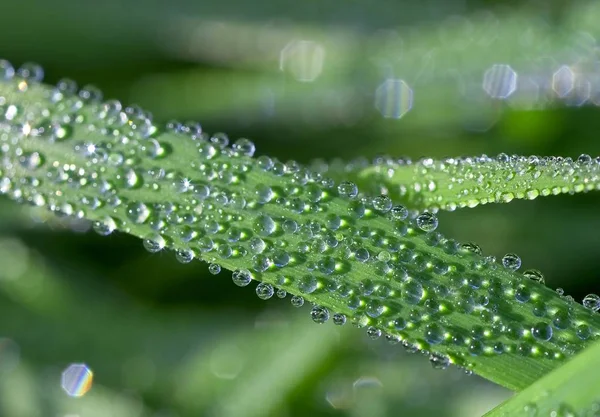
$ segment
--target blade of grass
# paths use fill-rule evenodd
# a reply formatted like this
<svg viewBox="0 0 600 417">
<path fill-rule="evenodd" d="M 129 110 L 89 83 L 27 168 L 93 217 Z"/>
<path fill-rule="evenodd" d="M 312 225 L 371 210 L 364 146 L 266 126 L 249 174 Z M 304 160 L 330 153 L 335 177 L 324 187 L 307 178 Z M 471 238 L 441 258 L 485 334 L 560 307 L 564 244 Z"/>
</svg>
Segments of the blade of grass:
<svg viewBox="0 0 600 417">
<path fill-rule="evenodd" d="M 252 158 L 254 145 L 242 139 L 229 148 L 225 135 L 210 136 L 176 125 L 160 130 L 138 109 L 121 110 L 120 105 L 92 100 L 98 93 L 87 87 L 77 97 L 21 77 L 13 82 L 0 83 L 2 110 L 2 191 L 17 201 L 45 206 L 54 212 L 93 220 L 96 232 L 105 235 L 117 230 L 143 238 L 147 250 L 174 249 L 178 260 L 186 264 L 196 258 L 212 263 L 211 270 L 230 269 L 235 283 L 244 287 L 254 280 L 263 282 L 257 291 L 260 297 L 271 297 L 277 288 L 295 296 L 292 302 L 298 306 L 306 300 L 314 304 L 311 315 L 318 324 L 328 320 L 334 312 L 339 323 L 347 318 L 376 338 L 384 334 L 392 344 L 402 341 L 409 350 L 426 352 L 436 366 L 460 365 L 511 389 L 520 390 L 586 346 L 600 333 L 600 316 L 541 284 L 539 272 L 518 273 L 520 259 L 513 254 L 506 255 L 501 265 L 472 245 L 462 245 L 435 232 L 438 220 L 428 212 L 407 217 L 404 207 L 393 207 L 388 198 L 362 198 L 353 183 L 335 183 L 292 162 L 285 165 L 268 157 Z"/>
<path fill-rule="evenodd" d="M 583 417 L 600 415 L 600 395 L 598 391 L 598 370 L 600 366 L 600 343 L 595 343 L 571 359 L 566 363 L 540 379 L 485 415 L 485 417 L 529 416 Z"/>
</svg>

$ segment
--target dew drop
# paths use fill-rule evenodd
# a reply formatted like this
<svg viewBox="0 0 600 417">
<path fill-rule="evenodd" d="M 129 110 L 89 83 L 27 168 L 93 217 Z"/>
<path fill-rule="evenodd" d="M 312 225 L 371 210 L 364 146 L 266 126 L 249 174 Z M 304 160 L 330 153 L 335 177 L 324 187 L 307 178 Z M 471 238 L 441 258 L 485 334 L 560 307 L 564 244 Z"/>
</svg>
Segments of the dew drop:
<svg viewBox="0 0 600 417">
<path fill-rule="evenodd" d="M 385 213 L 389 212 L 392 208 L 392 202 L 390 198 L 387 196 L 384 195 L 376 197 L 373 200 L 373 207 L 377 210 L 381 212 Z"/>
<path fill-rule="evenodd" d="M 445 331 L 441 326 L 436 323 L 429 323 L 425 329 L 425 340 L 429 343 L 435 345 L 440 343 L 444 340 L 445 334 L 444 336 Z"/>
<path fill-rule="evenodd" d="M 256 149 L 254 143 L 246 138 L 240 138 L 232 145 L 232 149 L 237 156 L 245 156 L 252 157 L 254 154 Z"/>
<path fill-rule="evenodd" d="M 527 278 L 533 281 L 543 284 L 545 283 L 545 280 L 543 274 L 538 270 L 532 269 L 530 269 L 523 272 L 523 275 Z"/>
<path fill-rule="evenodd" d="M 593 311 L 597 311 L 600 310 L 600 296 L 599 296 L 595 294 L 589 294 L 584 297 L 583 302 L 583 306 Z"/>
<path fill-rule="evenodd" d="M 439 369 L 443 370 L 448 368 L 450 364 L 450 359 L 448 356 L 438 353 L 433 353 L 429 355 L 429 360 L 431 364 L 434 369 Z"/>
<path fill-rule="evenodd" d="M 507 253 L 502 259 L 502 263 L 505 268 L 515 271 L 519 269 L 521 265 L 521 260 L 519 256 L 513 253 Z"/>
<path fill-rule="evenodd" d="M 259 215 L 255 220 L 253 226 L 253 231 L 264 237 L 269 236 L 275 232 L 276 228 L 276 224 L 270 216 L 266 215 Z"/>
<path fill-rule="evenodd" d="M 106 236 L 111 234 L 117 227 L 114 219 L 108 216 L 106 216 L 103 220 L 94 222 L 93 225 L 93 230 L 97 233 L 102 236 Z"/>
<path fill-rule="evenodd" d="M 300 296 L 293 296 L 290 301 L 291 301 L 291 304 L 295 307 L 302 307 L 304 304 L 304 298 Z"/>
<path fill-rule="evenodd" d="M 217 264 L 213 263 L 211 263 L 208 268 L 209 272 L 213 275 L 216 275 L 220 273 L 221 271 L 221 266 Z"/>
<path fill-rule="evenodd" d="M 267 283 L 262 282 L 257 285 L 256 289 L 256 293 L 259 298 L 263 300 L 267 300 L 271 298 L 274 294 L 274 290 L 273 286 Z"/>
<path fill-rule="evenodd" d="M 586 340 L 590 337 L 591 333 L 590 327 L 586 324 L 582 324 L 577 327 L 576 332 L 577 337 L 582 340 Z"/>
<path fill-rule="evenodd" d="M 394 220 L 405 220 L 408 216 L 408 212 L 407 208 L 401 205 L 397 205 L 393 207 L 392 208 L 390 212 L 391 215 Z"/>
<path fill-rule="evenodd" d="M 357 186 L 353 183 L 348 181 L 343 181 L 345 182 L 340 183 L 338 187 L 338 192 L 341 196 L 351 198 L 355 198 L 358 194 L 358 190 Z"/>
<path fill-rule="evenodd" d="M 141 224 L 145 223 L 150 215 L 150 210 L 144 203 L 138 202 L 133 202 L 128 204 L 126 209 L 127 217 L 132 221 L 137 224 Z"/>
<path fill-rule="evenodd" d="M 345 315 L 341 313 L 337 313 L 333 315 L 333 323 L 336 325 L 340 326 L 345 324 L 347 320 L 346 315 Z"/>
<path fill-rule="evenodd" d="M 382 331 L 373 326 L 369 326 L 367 329 L 367 336 L 373 340 L 375 340 L 381 337 Z"/>
<path fill-rule="evenodd" d="M 161 251 L 166 245 L 166 241 L 161 235 L 157 234 L 153 234 L 143 239 L 143 245 L 146 250 L 151 253 L 155 253 Z"/>
<path fill-rule="evenodd" d="M 188 263 L 192 261 L 194 257 L 194 252 L 190 249 L 177 249 L 175 253 L 176 259 L 181 263 Z"/>
<path fill-rule="evenodd" d="M 402 284 L 402 297 L 407 302 L 411 304 L 418 304 L 423 297 L 424 293 L 423 287 L 419 281 L 412 279 L 407 281 Z"/>
<path fill-rule="evenodd" d="M 286 297 L 287 295 L 287 291 L 283 289 L 278 289 L 276 293 L 276 295 L 277 297 L 282 299 Z"/>
<path fill-rule="evenodd" d="M 438 221 L 437 217 L 433 214 L 429 212 L 424 212 L 417 217 L 416 221 L 418 227 L 422 230 L 426 232 L 431 232 L 438 228 Z"/>
<path fill-rule="evenodd" d="M 548 324 L 543 322 L 537 322 L 531 329 L 531 333 L 533 337 L 539 340 L 546 341 L 551 340 L 553 333 L 552 327 Z"/>
<path fill-rule="evenodd" d="M 247 270 L 243 269 L 236 269 L 232 274 L 232 279 L 235 284 L 241 287 L 244 287 L 250 284 L 252 277 L 251 273 Z"/>
<path fill-rule="evenodd" d="M 314 306 L 311 311 L 311 317 L 313 321 L 320 324 L 325 323 L 329 318 L 329 311 L 326 307 L 318 306 Z"/>
</svg>

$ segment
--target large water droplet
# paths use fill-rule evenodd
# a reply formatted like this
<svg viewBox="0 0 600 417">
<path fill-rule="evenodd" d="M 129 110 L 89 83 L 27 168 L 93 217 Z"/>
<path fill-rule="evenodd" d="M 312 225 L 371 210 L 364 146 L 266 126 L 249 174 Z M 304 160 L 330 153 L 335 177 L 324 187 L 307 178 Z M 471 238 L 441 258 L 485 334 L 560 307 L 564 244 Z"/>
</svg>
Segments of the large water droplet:
<svg viewBox="0 0 600 417">
<path fill-rule="evenodd" d="M 520 268 L 521 264 L 521 260 L 519 256 L 513 253 L 507 253 L 502 259 L 502 263 L 505 268 L 509 269 L 514 271 Z"/>
<path fill-rule="evenodd" d="M 597 311 L 600 310 L 600 296 L 599 296 L 595 294 L 589 294 L 584 297 L 583 302 L 583 306 L 593 311 Z"/>
<path fill-rule="evenodd" d="M 326 322 L 329 318 L 330 314 L 329 315 L 329 311 L 326 307 L 318 306 L 314 306 L 311 311 L 311 316 L 312 320 L 316 322 L 321 324 Z"/>
<path fill-rule="evenodd" d="M 247 286 L 251 281 L 252 277 L 251 273 L 247 270 L 243 269 L 239 269 L 235 271 L 234 271 L 232 275 L 232 279 L 235 284 L 241 287 Z"/>
<path fill-rule="evenodd" d="M 438 221 L 437 217 L 433 214 L 429 212 L 424 212 L 418 216 L 416 220 L 417 222 L 417 226 L 422 230 L 426 232 L 431 232 L 435 230 L 438 226 Z"/>
</svg>

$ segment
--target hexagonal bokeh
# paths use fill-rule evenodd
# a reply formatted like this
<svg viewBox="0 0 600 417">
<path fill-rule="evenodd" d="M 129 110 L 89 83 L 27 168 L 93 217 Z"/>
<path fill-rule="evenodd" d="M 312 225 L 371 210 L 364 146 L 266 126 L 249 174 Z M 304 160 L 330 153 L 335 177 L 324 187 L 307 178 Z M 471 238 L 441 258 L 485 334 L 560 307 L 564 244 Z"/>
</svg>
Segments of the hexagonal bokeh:
<svg viewBox="0 0 600 417">
<path fill-rule="evenodd" d="M 573 90 L 575 82 L 575 75 L 570 67 L 566 65 L 562 65 L 553 75 L 552 80 L 552 88 L 559 98 L 564 98 Z"/>
<path fill-rule="evenodd" d="M 320 44 L 316 42 L 307 40 L 296 40 L 287 44 L 280 53 L 280 70 L 288 72 L 297 80 L 303 82 L 312 82 L 320 75 L 323 69 L 325 57 L 325 48 Z"/>
<path fill-rule="evenodd" d="M 575 79 L 573 88 L 569 94 L 564 98 L 565 102 L 568 106 L 573 106 L 578 107 L 583 105 L 590 100 L 592 91 L 592 86 L 590 81 L 583 77 L 579 76 Z"/>
<path fill-rule="evenodd" d="M 487 70 L 484 74 L 482 87 L 489 96 L 495 99 L 506 99 L 515 92 L 517 85 L 517 74 L 509 65 L 503 64 L 495 64 Z"/>
<path fill-rule="evenodd" d="M 525 110 L 531 110 L 537 107 L 540 103 L 541 88 L 538 82 L 534 77 L 528 76 L 518 77 L 517 87 L 516 91 L 511 95 L 507 103 L 512 107 Z"/>
<path fill-rule="evenodd" d="M 76 397 L 80 397 L 86 394 L 91 389 L 93 378 L 93 374 L 87 365 L 80 363 L 75 363 L 70 365 L 63 371 L 61 379 L 61 387 L 69 396 Z"/>
<path fill-rule="evenodd" d="M 386 79 L 377 89 L 375 95 L 375 107 L 380 112 L 383 117 L 398 119 L 404 116 L 413 106 L 413 91 L 404 80 L 398 79 Z"/>
</svg>

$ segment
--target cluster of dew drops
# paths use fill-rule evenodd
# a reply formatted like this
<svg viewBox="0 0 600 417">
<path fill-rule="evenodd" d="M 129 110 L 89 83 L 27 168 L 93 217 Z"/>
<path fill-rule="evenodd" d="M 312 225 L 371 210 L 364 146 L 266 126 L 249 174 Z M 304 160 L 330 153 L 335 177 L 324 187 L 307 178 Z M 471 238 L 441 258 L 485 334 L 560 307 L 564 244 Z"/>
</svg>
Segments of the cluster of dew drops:
<svg viewBox="0 0 600 417">
<path fill-rule="evenodd" d="M 154 207 L 141 201 L 127 201 L 118 195 L 119 188 L 100 178 L 93 179 L 106 204 L 97 197 L 83 197 L 81 203 L 93 210 L 103 205 L 125 209 L 127 219 L 135 225 L 145 225 L 152 231 L 143 241 L 144 247 L 153 254 L 169 246 L 167 234 L 173 233 L 190 248 L 175 250 L 177 260 L 185 264 L 197 257 L 210 261 L 209 272 L 219 274 L 222 263 L 241 258 L 251 260 L 251 267 L 233 271 L 232 281 L 243 288 L 254 279 L 260 280 L 255 292 L 260 299 L 286 298 L 289 290 L 297 294 L 291 297 L 291 304 L 300 308 L 311 295 L 327 292 L 336 296 L 353 312 L 351 321 L 358 327 L 367 327 L 367 333 L 373 340 L 383 336 L 392 344 L 401 342 L 409 351 L 427 354 L 435 368 L 446 368 L 450 363 L 450 357 L 428 350 L 435 346 L 444 347 L 447 352 L 467 352 L 472 356 L 518 352 L 525 355 L 542 350 L 547 357 L 556 357 L 556 352 L 536 348 L 533 342 L 550 342 L 557 331 L 571 331 L 582 341 L 596 335 L 584 320 L 571 318 L 571 310 L 551 309 L 536 297 L 536 290 L 526 282 L 544 283 L 543 275 L 538 270 L 525 270 L 522 275 L 528 279 L 510 284 L 488 280 L 461 267 L 460 259 L 471 259 L 473 270 L 495 270 L 501 268 L 513 272 L 521 268 L 521 259 L 513 253 L 505 255 L 499 265 L 493 256 L 483 257 L 480 247 L 472 243 L 460 244 L 437 233 L 438 220 L 434 213 L 411 211 L 384 195 L 371 198 L 360 194 L 357 185 L 348 181 L 336 182 L 293 161 L 284 163 L 266 156 L 256 157 L 251 165 L 244 161 L 254 156 L 255 145 L 245 138 L 230 145 L 225 134 L 206 135 L 199 125 L 170 122 L 166 129 L 191 138 L 197 145 L 200 162 L 193 166 L 201 180 L 180 178 L 153 167 L 141 175 L 133 169 L 121 170 L 120 178 L 125 188 L 136 189 L 146 176 L 155 180 L 148 183 L 154 190 L 167 183 L 197 205 L 187 212 L 171 202 Z M 102 102 L 102 93 L 89 85 L 79 90 L 72 80 L 61 80 L 48 96 L 56 117 L 48 124 L 37 126 L 16 105 L 0 101 L 0 127 L 19 127 L 19 135 L 46 137 L 58 141 L 68 140 L 75 125 L 88 123 L 88 129 L 102 130 L 108 137 L 118 131 L 120 140 L 109 150 L 94 144 L 76 143 L 73 149 L 89 158 L 92 165 L 104 163 L 122 167 L 127 156 L 113 150 L 143 149 L 146 156 L 157 159 L 164 155 L 168 146 L 152 138 L 157 131 L 150 114 L 136 107 L 124 107 L 116 100 Z M 49 208 L 57 213 L 86 217 L 70 203 L 23 191 L 28 185 L 35 189 L 35 181 L 18 187 L 7 174 L 0 181 L 0 192 L 13 198 Z M 26 64 L 16 71 L 7 61 L 0 60 L 0 81 L 15 83 L 18 90 L 26 92 L 29 84 L 42 82 L 43 70 L 35 64 Z M 541 321 L 528 325 L 511 323 L 494 302 L 507 294 L 521 304 L 530 306 L 533 314 Z M 314 322 L 344 325 L 348 317 L 341 313 L 331 314 L 327 307 L 313 304 L 310 314 Z M 454 311 L 479 317 L 491 326 L 477 325 L 470 329 L 458 329 L 445 317 Z M 106 236 L 118 229 L 128 231 L 126 224 L 109 216 L 94 223 L 94 231 Z M 256 169 L 279 186 L 245 184 L 235 169 L 245 174 Z M 33 170 L 44 164 L 42 155 L 17 153 L 20 165 Z M 446 257 L 436 257 L 413 243 L 419 236 L 426 246 L 441 248 Z M 584 307 L 594 311 L 600 310 L 600 297 L 590 294 L 583 301 Z M 357 268 L 365 278 L 356 283 L 342 277 Z M 383 219 L 395 225 L 393 232 L 385 232 L 373 225 Z M 301 277 L 282 274 L 288 266 L 305 271 Z M 3 146 L 4 156 L 1 167 L 10 173 L 10 155 Z M 83 107 L 92 109 L 97 121 L 85 121 Z M 502 343 L 500 337 L 525 342 L 518 344 Z M 248 228 L 237 228 L 250 212 Z M 341 206 L 339 200 L 346 203 L 347 213 L 338 215 Z M 64 181 L 65 172 L 48 171 Z M 224 169 L 220 154 L 230 162 L 229 169 Z M 412 337 L 419 328 L 424 341 Z M 67 175 L 71 180 L 76 172 Z"/>
<path fill-rule="evenodd" d="M 318 160 L 311 166 L 321 172 L 331 170 L 339 172 L 354 172 L 373 167 L 373 173 L 380 176 L 381 182 L 372 181 L 372 193 L 380 192 L 390 187 L 389 179 L 393 180 L 397 172 L 403 180 L 410 171 L 411 179 L 407 183 L 397 184 L 396 193 L 402 197 L 415 192 L 423 200 L 421 203 L 431 208 L 434 213 L 440 209 L 451 211 L 461 208 L 500 202 L 508 203 L 514 199 L 533 199 L 543 196 L 589 191 L 600 188 L 600 157 L 594 158 L 584 153 L 574 160 L 570 157 L 550 156 L 526 156 L 501 153 L 495 157 L 484 155 L 473 157 L 456 157 L 439 160 L 424 158 L 414 161 L 409 157 L 394 158 L 383 155 L 377 156 L 371 161 L 365 158 L 360 158 L 347 163 L 337 160 L 331 164 Z"/>
</svg>

